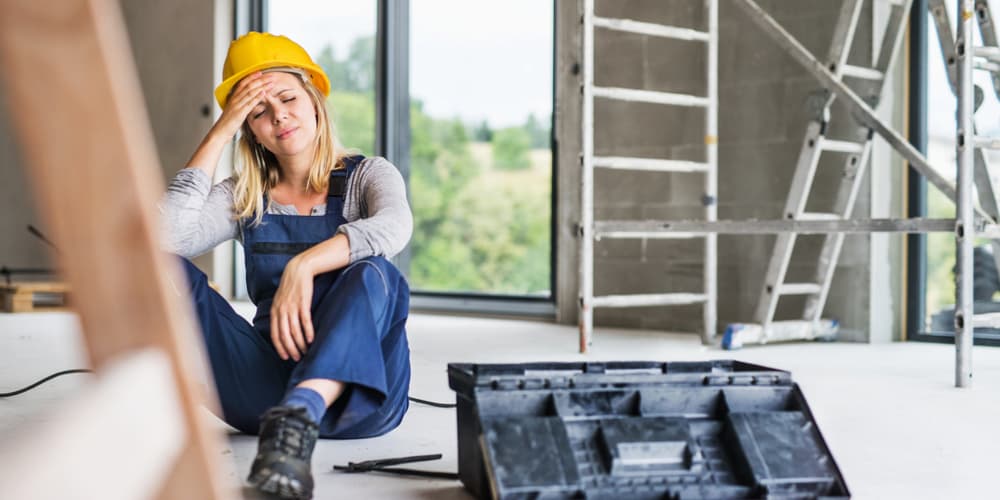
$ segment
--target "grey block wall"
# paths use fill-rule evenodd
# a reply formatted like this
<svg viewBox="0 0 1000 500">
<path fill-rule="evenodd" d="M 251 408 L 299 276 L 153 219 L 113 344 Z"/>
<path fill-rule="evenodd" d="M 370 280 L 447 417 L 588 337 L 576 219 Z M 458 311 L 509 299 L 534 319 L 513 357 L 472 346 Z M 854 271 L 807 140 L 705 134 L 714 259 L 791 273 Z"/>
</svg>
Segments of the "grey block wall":
<svg viewBox="0 0 1000 500">
<path fill-rule="evenodd" d="M 212 123 L 212 113 L 216 106 L 211 98 L 215 73 L 216 2 L 193 0 L 162 2 L 147 0 L 125 0 L 121 3 L 165 179 L 182 167 Z M 24 166 L 0 88 L 0 212 L 0 266 L 17 267 L 52 267 L 53 259 L 48 247 L 26 231 L 26 224 L 36 225 L 44 232 L 45 226 L 36 209 L 29 187 Z M 211 255 L 199 261 L 203 269 L 212 269 Z M 51 147 L 59 147 L 57 138 L 53 138 Z"/>
<path fill-rule="evenodd" d="M 720 1 L 719 98 L 719 219 L 781 218 L 807 123 L 812 118 L 807 105 L 810 95 L 819 89 L 814 79 L 730 2 Z M 557 118 L 565 120 L 559 127 L 559 272 L 563 273 L 558 291 L 560 320 L 571 324 L 577 317 L 577 242 L 572 229 L 579 219 L 579 75 L 574 71 L 580 57 L 580 13 L 576 2 L 560 3 L 558 19 Z M 660 39 L 598 29 L 595 39 L 595 85 L 705 95 L 704 43 Z M 596 100 L 595 107 L 595 154 L 703 160 L 704 112 L 700 109 Z M 702 286 L 703 245 L 700 240 L 604 240 L 595 246 L 595 294 L 700 291 Z M 701 219 L 702 175 L 598 171 L 595 175 L 595 219 Z M 760 295 L 775 236 L 719 236 L 719 329 L 731 322 L 750 322 Z M 845 338 L 864 340 L 869 320 L 869 288 L 869 252 L 868 236 L 847 236 L 824 316 L 840 319 Z M 825 60 L 841 3 L 824 0 L 762 0 L 758 2 L 811 51 Z M 597 0 L 596 15 L 704 29 L 705 14 L 701 0 Z M 595 310 L 596 325 L 697 332 L 702 329 L 701 306 Z M 820 163 L 807 211 L 831 211 L 835 186 L 844 172 L 843 158 L 825 157 Z M 809 281 L 822 240 L 819 236 L 802 237 L 789 267 L 789 281 Z M 850 62 L 868 64 L 872 50 L 871 8 L 866 6 Z M 856 140 L 853 120 L 835 105 L 830 137 Z M 781 300 L 778 319 L 791 319 L 800 314 L 804 300 Z M 868 187 L 861 188 L 854 216 L 868 217 Z"/>
</svg>

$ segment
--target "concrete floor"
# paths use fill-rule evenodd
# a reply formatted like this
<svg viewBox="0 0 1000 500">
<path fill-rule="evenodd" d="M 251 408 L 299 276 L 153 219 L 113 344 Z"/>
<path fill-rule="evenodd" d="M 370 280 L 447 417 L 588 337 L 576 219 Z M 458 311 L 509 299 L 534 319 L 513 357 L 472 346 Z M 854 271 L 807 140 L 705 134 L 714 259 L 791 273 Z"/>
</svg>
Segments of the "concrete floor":
<svg viewBox="0 0 1000 500">
<path fill-rule="evenodd" d="M 733 358 L 791 371 L 804 390 L 819 425 L 856 499 L 998 498 L 995 475 L 1000 456 L 1000 348 L 975 348 L 975 381 L 972 389 L 953 389 L 953 348 L 945 345 L 902 343 L 879 345 L 808 343 L 749 348 L 734 353 L 704 348 L 694 336 L 625 330 L 598 329 L 591 356 L 576 355 L 576 328 L 536 322 L 423 315 L 412 316 L 409 325 L 413 370 L 411 396 L 440 401 L 453 401 L 445 370 L 447 362 L 503 362 L 593 360 L 695 360 Z M 377 475 L 348 475 L 331 471 L 333 464 L 404 455 L 444 453 L 443 460 L 418 466 L 430 470 L 457 471 L 454 411 L 414 405 L 399 429 L 383 437 L 351 441 L 320 441 L 312 463 L 317 481 L 316 498 L 372 498 L 469 499 L 458 482 Z M 35 314 L 0 314 L 0 392 L 21 387 L 57 370 L 85 366 L 76 317 L 66 313 Z M 88 375 L 71 375 L 54 380 L 27 394 L 0 401 L 0 438 L 26 434 L 22 430 L 47 419 L 58 406 L 93 378 Z M 255 452 L 256 440 L 251 437 L 231 434 L 220 457 L 237 489 Z M 226 426 L 206 412 L 205 416 L 222 429 Z"/>
</svg>

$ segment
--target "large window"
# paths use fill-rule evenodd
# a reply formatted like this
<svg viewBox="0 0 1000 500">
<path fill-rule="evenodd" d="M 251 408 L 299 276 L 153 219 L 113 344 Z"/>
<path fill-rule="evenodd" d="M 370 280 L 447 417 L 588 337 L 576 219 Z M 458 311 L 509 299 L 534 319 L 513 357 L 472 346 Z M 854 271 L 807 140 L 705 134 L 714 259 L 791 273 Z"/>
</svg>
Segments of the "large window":
<svg viewBox="0 0 1000 500">
<path fill-rule="evenodd" d="M 943 176 L 954 182 L 956 175 L 956 98 L 950 83 L 934 22 L 929 13 L 921 13 L 927 20 L 926 40 L 927 44 L 927 98 L 925 103 L 927 115 L 927 156 L 930 163 L 938 169 Z M 949 233 L 931 233 L 924 236 L 926 243 L 926 284 L 923 296 L 925 315 L 918 331 L 918 338 L 946 337 L 953 333 L 955 294 L 955 236 Z M 1000 303 L 996 299 L 998 280 L 992 245 L 987 239 L 976 242 L 975 268 L 976 312 L 1000 312 Z M 983 99 L 974 117 L 979 134 L 996 137 L 1000 135 L 1000 89 L 995 89 L 987 72 L 975 71 L 974 83 L 982 92 Z M 955 205 L 936 188 L 927 187 L 926 217 L 951 218 L 955 216 Z M 987 152 L 987 159 L 994 171 L 1000 167 L 1000 156 L 995 152 Z M 976 329 L 976 338 L 991 337 L 1000 332 L 986 329 Z M 952 33 L 955 29 L 954 2 L 948 2 Z M 990 0 L 990 6 L 994 13 L 1000 12 L 1000 0 Z M 976 44 L 981 43 L 976 29 Z"/>
<path fill-rule="evenodd" d="M 416 224 L 410 264 L 410 283 L 416 290 L 550 296 L 551 270 L 551 147 L 553 52 L 553 2 L 536 0 L 510 0 L 500 3 L 487 0 L 412 0 L 410 10 L 411 166 L 410 189 Z"/>
<path fill-rule="evenodd" d="M 402 27 L 404 52 L 378 57 L 379 42 L 379 5 L 389 7 L 389 0 L 313 0 L 290 2 L 264 2 L 262 28 L 297 40 L 330 75 L 332 90 L 328 103 L 344 145 L 368 155 L 399 151 L 397 161 L 406 176 L 415 225 L 410 245 L 399 260 L 413 291 L 437 301 L 442 297 L 534 298 L 552 300 L 552 137 L 554 7 L 553 0 L 512 0 L 501 3 L 484 0 L 411 0 L 407 9 L 391 11 L 400 18 L 382 26 Z M 399 133 L 394 147 L 378 136 L 376 109 L 405 109 L 409 103 L 409 137 Z M 379 60 L 385 63 L 385 74 L 409 80 L 409 91 L 379 93 L 375 79 Z"/>
</svg>

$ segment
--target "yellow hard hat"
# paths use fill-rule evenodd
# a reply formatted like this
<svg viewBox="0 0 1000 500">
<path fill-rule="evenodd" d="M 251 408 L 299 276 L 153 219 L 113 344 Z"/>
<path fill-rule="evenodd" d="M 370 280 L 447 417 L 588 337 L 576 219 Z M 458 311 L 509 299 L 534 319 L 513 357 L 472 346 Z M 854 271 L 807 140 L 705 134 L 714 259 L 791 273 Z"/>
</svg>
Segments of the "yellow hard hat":
<svg viewBox="0 0 1000 500">
<path fill-rule="evenodd" d="M 255 72 L 276 67 L 292 67 L 304 70 L 316 87 L 325 95 L 329 94 L 330 86 L 329 79 L 323 70 L 315 64 L 309 55 L 301 46 L 284 36 L 267 33 L 250 32 L 231 42 L 223 68 L 223 81 L 215 90 L 214 94 L 220 106 L 224 108 L 233 87 L 243 78 Z"/>
</svg>

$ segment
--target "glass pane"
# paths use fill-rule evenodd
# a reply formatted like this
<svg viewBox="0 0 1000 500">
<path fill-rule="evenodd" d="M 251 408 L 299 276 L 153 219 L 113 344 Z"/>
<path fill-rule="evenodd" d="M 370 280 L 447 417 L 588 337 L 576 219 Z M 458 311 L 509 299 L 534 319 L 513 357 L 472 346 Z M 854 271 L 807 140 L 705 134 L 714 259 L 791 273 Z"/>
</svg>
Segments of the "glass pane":
<svg viewBox="0 0 1000 500">
<path fill-rule="evenodd" d="M 375 133 L 375 39 L 377 28 L 377 0 L 298 0 L 294 2 L 269 2 L 267 28 L 271 33 L 285 35 L 304 47 L 316 63 L 324 69 L 331 81 L 331 93 L 327 101 L 341 143 L 348 148 L 353 148 L 368 156 L 374 155 Z"/>
<path fill-rule="evenodd" d="M 552 158 L 550 143 L 553 79 L 553 1 L 511 0 L 500 3 L 484 0 L 412 0 L 410 9 L 411 133 L 411 167 L 410 190 L 415 219 L 409 279 L 413 288 L 422 291 L 472 292 L 550 297 L 551 275 L 551 191 Z"/>
<path fill-rule="evenodd" d="M 956 177 L 956 99 L 949 82 L 933 18 L 928 15 L 928 161 L 952 182 Z M 927 235 L 927 278 L 925 331 L 939 333 L 953 332 L 953 309 L 955 302 L 955 237 L 949 233 L 932 233 Z M 976 244 L 974 288 L 976 297 L 975 312 L 1000 311 L 1000 303 L 996 299 L 998 281 L 992 246 L 988 240 L 978 240 Z M 1000 108 L 999 89 L 995 89 L 987 73 L 976 70 L 974 77 L 975 84 L 983 93 L 983 102 L 974 116 L 979 135 L 1000 136 Z M 931 185 L 928 189 L 928 217 L 950 218 L 955 216 L 955 205 Z M 987 151 L 987 159 L 994 171 L 1000 167 L 1000 155 L 995 151 Z M 990 0 L 990 8 L 995 14 L 1000 12 L 1000 0 Z M 954 31 L 955 14 L 953 5 L 949 2 L 948 7 Z M 976 28 L 976 44 L 982 44 Z"/>
</svg>

